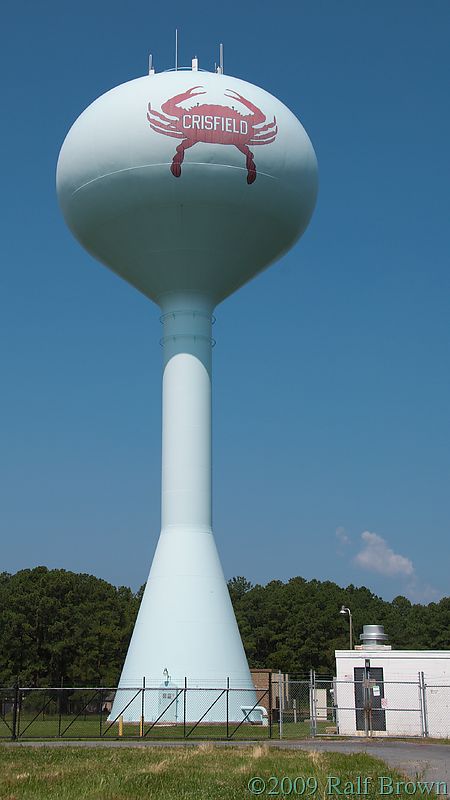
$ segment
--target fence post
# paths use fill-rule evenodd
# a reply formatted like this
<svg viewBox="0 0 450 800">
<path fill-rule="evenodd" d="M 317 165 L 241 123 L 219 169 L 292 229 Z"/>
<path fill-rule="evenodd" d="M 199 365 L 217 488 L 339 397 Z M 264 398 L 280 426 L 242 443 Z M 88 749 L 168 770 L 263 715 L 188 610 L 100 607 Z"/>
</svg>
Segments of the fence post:
<svg viewBox="0 0 450 800">
<path fill-rule="evenodd" d="M 14 686 L 14 702 L 13 709 L 12 730 L 12 734 L 11 738 L 14 742 L 17 738 L 17 728 L 18 706 L 20 700 L 19 685 L 17 681 Z"/>
<path fill-rule="evenodd" d="M 184 683 L 183 704 L 183 737 L 186 738 L 186 715 L 187 693 L 187 678 L 185 675 Z"/>
<path fill-rule="evenodd" d="M 103 689 L 100 689 L 100 709 L 99 730 L 99 734 L 101 738 L 102 736 L 103 716 Z"/>
<path fill-rule="evenodd" d="M 418 691 L 420 716 L 421 730 L 421 736 L 424 737 L 424 725 L 423 702 L 422 686 L 421 677 L 421 673 L 419 670 L 418 675 Z"/>
<path fill-rule="evenodd" d="M 269 698 L 268 702 L 269 716 L 269 739 L 273 738 L 272 737 L 272 673 L 270 670 L 268 678 L 268 684 Z"/>
<path fill-rule="evenodd" d="M 427 704 L 426 691 L 427 687 L 425 681 L 423 670 L 420 674 L 421 676 L 422 698 L 423 715 L 424 725 L 424 734 L 423 732 L 424 737 L 428 737 L 428 717 Z"/>
<path fill-rule="evenodd" d="M 313 678 L 313 713 L 314 737 L 318 736 L 317 735 L 317 685 L 316 674 L 315 669 L 312 670 Z"/>
<path fill-rule="evenodd" d="M 58 692 L 58 738 L 62 737 L 61 736 L 62 709 L 62 698 L 64 678 L 62 676 L 61 678 L 61 688 Z"/>
<path fill-rule="evenodd" d="M 227 679 L 226 701 L 226 734 L 227 740 L 229 737 L 229 698 L 230 684 L 230 680 L 228 676 Z"/>
<path fill-rule="evenodd" d="M 370 660 L 365 658 L 364 677 L 363 687 L 364 707 L 364 714 L 365 736 L 368 737 L 371 733 L 371 728 L 369 720 L 369 705 L 370 691 L 369 687 L 370 673 Z"/>
<path fill-rule="evenodd" d="M 279 739 L 281 740 L 283 737 L 283 710 L 282 703 L 283 705 L 282 696 L 282 674 L 280 669 L 279 671 L 278 679 L 279 689 Z"/>
<path fill-rule="evenodd" d="M 142 694 L 141 707 L 140 730 L 140 738 L 143 738 L 144 734 L 144 729 L 145 707 L 145 676 L 143 676 L 142 681 Z"/>
<path fill-rule="evenodd" d="M 310 734 L 313 739 L 317 733 L 316 716 L 316 690 L 315 692 L 316 686 L 315 672 L 311 667 L 310 672 L 309 691 L 310 713 Z"/>
</svg>

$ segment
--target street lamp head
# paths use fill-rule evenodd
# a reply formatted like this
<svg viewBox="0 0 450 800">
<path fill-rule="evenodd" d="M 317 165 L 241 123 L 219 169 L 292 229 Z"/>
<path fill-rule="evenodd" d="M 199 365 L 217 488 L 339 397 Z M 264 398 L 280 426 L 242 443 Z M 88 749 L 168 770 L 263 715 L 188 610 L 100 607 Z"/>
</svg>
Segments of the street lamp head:
<svg viewBox="0 0 450 800">
<path fill-rule="evenodd" d="M 349 609 L 343 605 L 342 606 L 339 613 L 342 615 L 347 615 L 349 613 Z"/>
</svg>

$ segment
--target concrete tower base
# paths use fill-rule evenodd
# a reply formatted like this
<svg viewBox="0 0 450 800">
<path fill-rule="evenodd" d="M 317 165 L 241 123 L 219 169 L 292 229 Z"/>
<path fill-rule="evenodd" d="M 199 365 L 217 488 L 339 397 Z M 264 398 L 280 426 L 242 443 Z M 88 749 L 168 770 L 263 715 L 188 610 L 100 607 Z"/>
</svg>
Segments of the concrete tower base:
<svg viewBox="0 0 450 800">
<path fill-rule="evenodd" d="M 228 701 L 228 720 L 240 721 L 244 718 L 242 707 L 255 706 L 257 699 L 212 532 L 203 529 L 162 531 L 119 683 L 121 689 L 135 689 L 117 692 L 110 719 L 123 715 L 124 721 L 138 721 L 143 714 L 146 721 L 155 722 L 166 707 L 173 701 L 161 718 L 161 722 L 198 721 L 202 716 L 204 722 L 226 722 Z M 144 703 L 138 690 L 144 683 L 146 687 Z M 227 685 L 228 678 L 231 692 L 221 694 Z M 250 719 L 260 719 L 258 713 L 254 712 Z M 184 699 L 185 680 L 188 690 Z"/>
</svg>

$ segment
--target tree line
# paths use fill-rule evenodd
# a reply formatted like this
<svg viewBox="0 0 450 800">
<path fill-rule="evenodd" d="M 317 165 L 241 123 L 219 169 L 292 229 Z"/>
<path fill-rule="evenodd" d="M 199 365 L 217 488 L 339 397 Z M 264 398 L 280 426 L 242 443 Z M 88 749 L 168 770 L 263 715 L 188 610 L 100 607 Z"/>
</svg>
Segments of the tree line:
<svg viewBox="0 0 450 800">
<path fill-rule="evenodd" d="M 382 624 L 389 637 L 388 643 L 395 649 L 422 649 L 440 650 L 450 648 L 450 597 L 428 605 L 412 604 L 406 597 L 399 595 L 389 602 L 374 594 L 368 588 L 350 585 L 344 589 L 331 581 L 307 580 L 297 576 L 287 582 L 273 581 L 264 586 L 252 586 L 244 577 L 232 578 L 228 585 L 250 666 L 266 667 L 302 675 L 311 668 L 331 676 L 335 671 L 334 650 L 349 648 L 349 618 L 338 613 L 343 605 L 351 609 L 357 644 L 364 624 Z"/>
<path fill-rule="evenodd" d="M 116 587 L 95 576 L 42 567 L 12 573 L 0 573 L 0 686 L 10 686 L 17 680 L 24 686 L 73 686 L 94 685 L 115 686 L 119 678 L 144 588 L 134 594 L 127 586 Z M 302 675 L 312 668 L 329 675 L 334 674 L 334 650 L 348 648 L 349 621 L 338 614 L 343 604 L 351 608 L 356 635 L 361 632 L 363 624 L 383 624 L 394 649 L 448 649 L 450 645 L 450 597 L 428 605 L 413 604 L 401 595 L 388 603 L 365 587 L 348 586 L 344 589 L 333 582 L 293 578 L 287 582 L 272 581 L 265 585 L 253 585 L 242 576 L 230 579 L 228 585 L 250 667 L 269 668 Z"/>
</svg>

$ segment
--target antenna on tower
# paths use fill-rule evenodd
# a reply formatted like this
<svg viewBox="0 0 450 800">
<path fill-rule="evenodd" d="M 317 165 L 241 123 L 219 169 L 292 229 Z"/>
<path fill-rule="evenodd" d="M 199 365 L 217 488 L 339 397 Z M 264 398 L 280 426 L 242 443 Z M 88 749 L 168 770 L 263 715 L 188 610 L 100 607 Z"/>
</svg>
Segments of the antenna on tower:
<svg viewBox="0 0 450 800">
<path fill-rule="evenodd" d="M 223 75 L 224 69 L 224 58 L 223 43 L 220 43 L 219 48 L 219 73 Z"/>
<path fill-rule="evenodd" d="M 155 74 L 155 70 L 153 66 L 153 58 L 152 54 L 149 54 L 148 71 L 149 75 L 153 75 Z"/>
<path fill-rule="evenodd" d="M 178 29 L 175 29 L 175 69 L 177 72 L 178 68 Z"/>
</svg>

